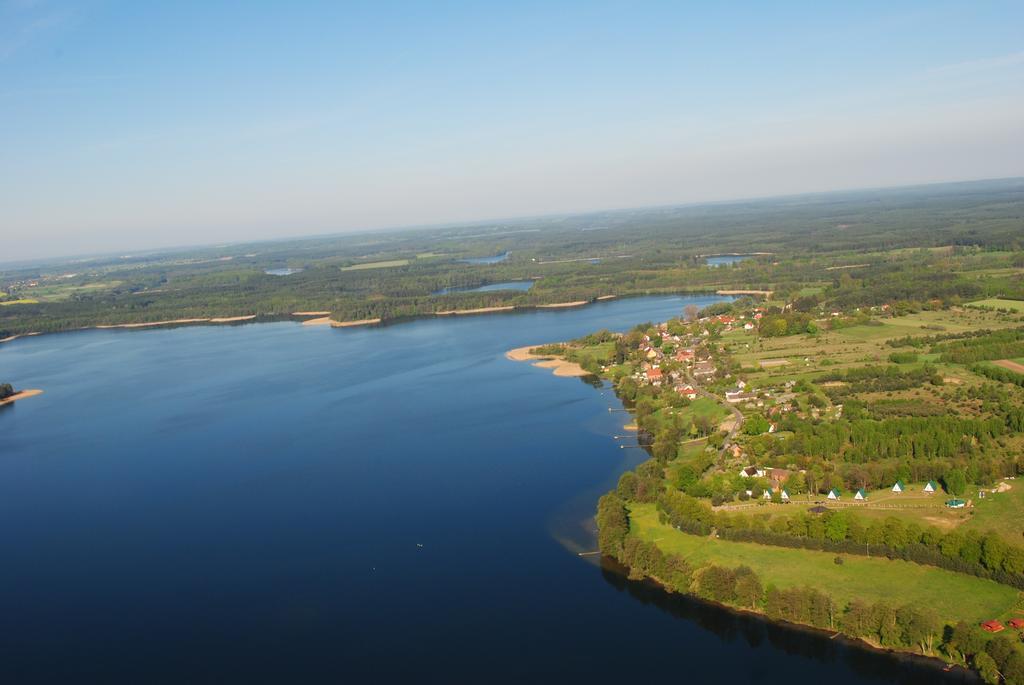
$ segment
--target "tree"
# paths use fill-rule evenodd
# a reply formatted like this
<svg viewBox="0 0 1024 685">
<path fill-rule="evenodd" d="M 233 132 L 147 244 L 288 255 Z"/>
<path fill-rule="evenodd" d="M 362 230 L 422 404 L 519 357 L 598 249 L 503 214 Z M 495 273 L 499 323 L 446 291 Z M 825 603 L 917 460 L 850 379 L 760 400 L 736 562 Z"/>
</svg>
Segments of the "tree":
<svg viewBox="0 0 1024 685">
<path fill-rule="evenodd" d="M 981 562 L 987 568 L 994 571 L 1002 569 L 1009 547 L 999 536 L 992 533 L 988 533 L 981 539 Z"/>
<path fill-rule="evenodd" d="M 1000 680 L 999 671 L 995 662 L 991 656 L 984 652 L 980 652 L 974 656 L 973 661 L 974 667 L 978 672 L 983 681 L 992 685 L 998 685 Z"/>
<path fill-rule="evenodd" d="M 919 646 L 923 654 L 930 651 L 934 635 L 939 629 L 939 621 L 936 614 L 929 609 L 920 610 L 913 606 L 908 605 L 898 608 L 897 613 L 897 621 L 901 630 L 905 644 Z"/>
<path fill-rule="evenodd" d="M 763 587 L 758 577 L 752 570 L 747 567 L 741 567 L 736 570 L 737 577 L 735 590 L 736 594 L 736 600 L 741 606 L 748 607 L 753 610 L 757 608 L 758 603 L 762 600 L 764 593 Z"/>
<path fill-rule="evenodd" d="M 948 644 L 953 647 L 966 657 L 972 656 L 984 650 L 987 641 L 986 637 L 982 631 L 974 626 L 962 621 L 955 625 Z"/>
<path fill-rule="evenodd" d="M 762 414 L 753 414 L 744 421 L 743 428 L 744 433 L 748 435 L 759 435 L 768 431 L 770 427 L 770 423 Z"/>
<path fill-rule="evenodd" d="M 951 495 L 958 496 L 962 496 L 966 491 L 966 477 L 963 469 L 953 469 L 943 477 L 943 484 L 945 488 Z"/>
<path fill-rule="evenodd" d="M 12 385 L 8 383 L 3 383 L 5 384 L 0 384 L 0 400 L 13 396 L 14 392 Z"/>
<path fill-rule="evenodd" d="M 1008 657 L 1006 662 L 1002 669 L 1002 674 L 1005 681 L 1006 685 L 1024 685 L 1024 653 L 1016 651 Z"/>
<path fill-rule="evenodd" d="M 984 649 L 992 658 L 1001 670 L 1005 667 L 1010 657 L 1015 651 L 1014 645 L 1010 638 L 1003 635 L 999 635 L 992 639 Z"/>
</svg>

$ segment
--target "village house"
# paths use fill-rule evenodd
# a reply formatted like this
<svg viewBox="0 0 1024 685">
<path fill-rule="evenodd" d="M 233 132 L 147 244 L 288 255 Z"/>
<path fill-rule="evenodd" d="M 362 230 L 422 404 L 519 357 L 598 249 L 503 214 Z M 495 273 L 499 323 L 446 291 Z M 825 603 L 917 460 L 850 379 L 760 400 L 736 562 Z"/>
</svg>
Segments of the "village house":
<svg viewBox="0 0 1024 685">
<path fill-rule="evenodd" d="M 829 491 L 826 499 L 833 500 L 840 500 L 840 493 L 838 489 L 834 488 Z"/>
<path fill-rule="evenodd" d="M 750 392 L 746 392 L 739 388 L 734 388 L 734 389 L 726 391 L 725 396 L 726 401 L 733 404 L 756 399 L 756 395 Z"/>
<path fill-rule="evenodd" d="M 862 501 L 867 499 L 867 494 L 864 488 L 859 488 L 853 499 L 857 500 Z"/>
<path fill-rule="evenodd" d="M 681 385 L 676 387 L 677 393 L 686 398 L 690 400 L 696 399 L 698 395 L 696 391 L 692 386 L 688 385 Z"/>
<path fill-rule="evenodd" d="M 676 352 L 675 356 L 675 360 L 680 362 L 687 363 L 691 363 L 695 357 L 695 353 L 693 349 L 681 349 Z"/>
<path fill-rule="evenodd" d="M 657 367 L 651 367 L 646 370 L 645 375 L 648 382 L 654 386 L 660 386 L 663 379 L 663 374 L 661 369 Z"/>
<path fill-rule="evenodd" d="M 982 629 L 987 632 L 994 633 L 1002 632 L 1005 628 L 1001 622 L 997 620 L 989 620 L 991 621 L 986 621 L 980 624 Z"/>
<path fill-rule="evenodd" d="M 892 487 L 892 492 L 895 494 L 900 494 L 904 491 L 905 487 L 902 481 L 898 480 Z"/>
<path fill-rule="evenodd" d="M 923 489 L 923 492 L 930 494 L 934 493 L 936 490 L 936 485 L 934 481 L 929 481 Z"/>
<path fill-rule="evenodd" d="M 693 372 L 694 376 L 706 376 L 715 375 L 717 369 L 712 361 L 708 360 L 698 362 L 694 365 Z"/>
</svg>

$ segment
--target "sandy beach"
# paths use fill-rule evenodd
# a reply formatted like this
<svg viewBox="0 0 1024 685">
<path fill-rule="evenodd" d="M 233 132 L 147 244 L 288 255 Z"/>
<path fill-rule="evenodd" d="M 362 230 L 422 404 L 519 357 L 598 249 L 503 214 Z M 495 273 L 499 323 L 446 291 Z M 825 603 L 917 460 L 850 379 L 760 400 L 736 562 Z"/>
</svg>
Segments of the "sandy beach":
<svg viewBox="0 0 1024 685">
<path fill-rule="evenodd" d="M 226 317 L 198 318 L 188 318 L 150 322 L 129 323 L 121 324 L 104 324 L 93 326 L 96 329 L 129 329 L 198 323 L 228 323 L 241 321 L 254 320 L 257 316 L 253 314 L 251 315 L 245 315 Z"/>
<path fill-rule="evenodd" d="M 544 304 L 537 305 L 538 308 L 562 308 L 575 307 L 585 305 L 589 303 L 588 301 L 584 300 L 576 301 L 562 303 Z"/>
<path fill-rule="evenodd" d="M 198 323 L 207 322 L 211 320 L 207 318 L 189 318 L 185 319 L 167 320 L 153 322 L 133 323 L 120 324 L 98 325 L 93 327 L 97 329 L 140 328 L 179 324 Z"/>
<path fill-rule="evenodd" d="M 40 335 L 40 332 L 28 332 L 30 333 L 18 334 L 14 335 L 0 339 L 0 343 L 11 342 L 22 337 L 27 337 Z"/>
<path fill-rule="evenodd" d="M 510 311 L 515 309 L 515 307 L 510 305 L 508 306 L 502 306 L 488 307 L 464 310 L 450 310 L 434 312 L 434 316 L 464 315 L 490 313 L 495 312 Z"/>
<path fill-rule="evenodd" d="M 27 390 L 20 391 L 9 397 L 0 401 L 0 406 L 11 404 L 18 400 L 24 399 L 42 394 L 44 390 L 38 389 L 29 389 Z"/>
<path fill-rule="evenodd" d="M 604 295 L 596 298 L 597 301 L 602 301 L 614 299 L 618 296 L 615 295 Z"/>
<path fill-rule="evenodd" d="M 209 322 L 214 323 L 227 323 L 232 322 L 252 320 L 256 318 L 255 314 L 251 315 L 246 315 L 230 317 L 218 317 L 209 319 Z"/>
<path fill-rule="evenodd" d="M 357 326 L 372 325 L 382 322 L 380 318 L 357 320 L 338 321 L 334 320 L 328 316 L 322 316 L 301 322 L 303 326 L 309 326 L 328 325 L 332 327 L 341 328 Z"/>
<path fill-rule="evenodd" d="M 354 320 L 340 321 L 342 322 L 335 321 L 331 321 L 331 326 L 340 328 L 357 326 L 361 326 L 379 324 L 382 320 L 379 318 L 371 318 L 373 319 Z"/>
<path fill-rule="evenodd" d="M 538 346 L 527 346 L 507 351 L 505 357 L 513 361 L 533 361 L 533 366 L 550 369 L 555 376 L 566 377 L 577 377 L 590 375 L 590 373 L 583 369 L 579 364 L 550 356 L 532 354 L 530 350 Z"/>
</svg>

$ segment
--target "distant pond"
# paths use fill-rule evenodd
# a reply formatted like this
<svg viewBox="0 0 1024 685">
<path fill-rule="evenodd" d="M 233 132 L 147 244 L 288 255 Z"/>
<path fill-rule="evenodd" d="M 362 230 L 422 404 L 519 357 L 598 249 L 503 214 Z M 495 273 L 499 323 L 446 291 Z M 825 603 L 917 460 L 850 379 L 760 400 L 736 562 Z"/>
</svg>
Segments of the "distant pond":
<svg viewBox="0 0 1024 685">
<path fill-rule="evenodd" d="M 475 287 L 456 287 L 444 288 L 433 292 L 432 295 L 444 295 L 459 292 L 480 292 L 503 291 L 527 291 L 531 289 L 535 281 L 527 280 L 524 281 L 513 281 L 489 284 Z"/>
<path fill-rule="evenodd" d="M 266 274 L 276 276 L 286 276 L 301 272 L 304 269 L 298 268 L 276 268 L 274 269 L 268 269 L 263 272 Z"/>
<path fill-rule="evenodd" d="M 729 266 L 747 259 L 751 258 L 752 255 L 718 255 L 716 256 L 711 256 L 706 258 L 706 265 L 712 267 Z"/>
<path fill-rule="evenodd" d="M 507 251 L 498 255 L 486 257 L 472 258 L 461 259 L 460 262 L 469 264 L 484 265 L 500 263 L 508 259 L 511 253 Z"/>
</svg>

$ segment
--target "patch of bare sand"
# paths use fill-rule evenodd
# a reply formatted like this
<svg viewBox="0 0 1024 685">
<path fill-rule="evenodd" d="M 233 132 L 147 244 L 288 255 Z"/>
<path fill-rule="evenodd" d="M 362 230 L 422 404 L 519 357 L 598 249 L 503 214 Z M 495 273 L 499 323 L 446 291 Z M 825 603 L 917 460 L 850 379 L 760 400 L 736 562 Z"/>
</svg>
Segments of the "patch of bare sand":
<svg viewBox="0 0 1024 685">
<path fill-rule="evenodd" d="M 584 300 L 580 300 L 578 301 L 567 302 L 561 303 L 545 304 L 537 305 L 538 308 L 563 308 L 576 307 L 588 304 L 588 301 Z"/>
<path fill-rule="evenodd" d="M 16 401 L 28 398 L 42 394 L 44 390 L 38 389 L 28 389 L 17 392 L 9 397 L 0 401 L 0 406 L 14 403 Z"/>
<path fill-rule="evenodd" d="M 312 326 L 327 325 L 337 328 L 342 328 L 358 326 L 373 325 L 381 322 L 380 318 L 356 320 L 337 321 L 328 316 L 324 316 L 306 320 L 302 322 L 302 326 Z"/>
<path fill-rule="evenodd" d="M 379 318 L 370 318 L 372 319 L 337 321 L 331 321 L 331 326 L 334 327 L 339 328 L 372 325 L 379 324 L 382 320 Z"/>
<path fill-rule="evenodd" d="M 231 317 L 217 317 L 209 319 L 209 322 L 214 323 L 225 323 L 241 321 L 252 320 L 256 318 L 255 314 L 251 315 L 246 315 Z"/>
<path fill-rule="evenodd" d="M 463 310 L 452 310 L 440 311 L 433 313 L 437 316 L 462 315 L 480 314 L 515 310 L 514 306 L 511 305 L 507 306 L 501 306 L 487 307 Z"/>
<path fill-rule="evenodd" d="M 514 349 L 506 352 L 506 358 L 515 361 L 533 361 L 533 366 L 552 369 L 553 375 L 563 377 L 576 377 L 590 375 L 590 373 L 583 369 L 579 364 L 548 355 L 535 355 L 530 351 L 540 346 L 534 345 Z"/>
<path fill-rule="evenodd" d="M 591 375 L 578 364 L 561 359 L 549 359 L 547 360 L 534 363 L 533 366 L 552 369 L 555 376 L 564 377 L 577 377 Z"/>
<path fill-rule="evenodd" d="M 181 324 L 209 322 L 211 320 L 207 318 L 185 318 L 183 319 L 167 320 L 152 322 L 131 323 L 121 324 L 97 325 L 94 328 L 101 329 L 114 329 L 123 328 L 127 329 L 153 327 L 159 326 Z"/>
</svg>

